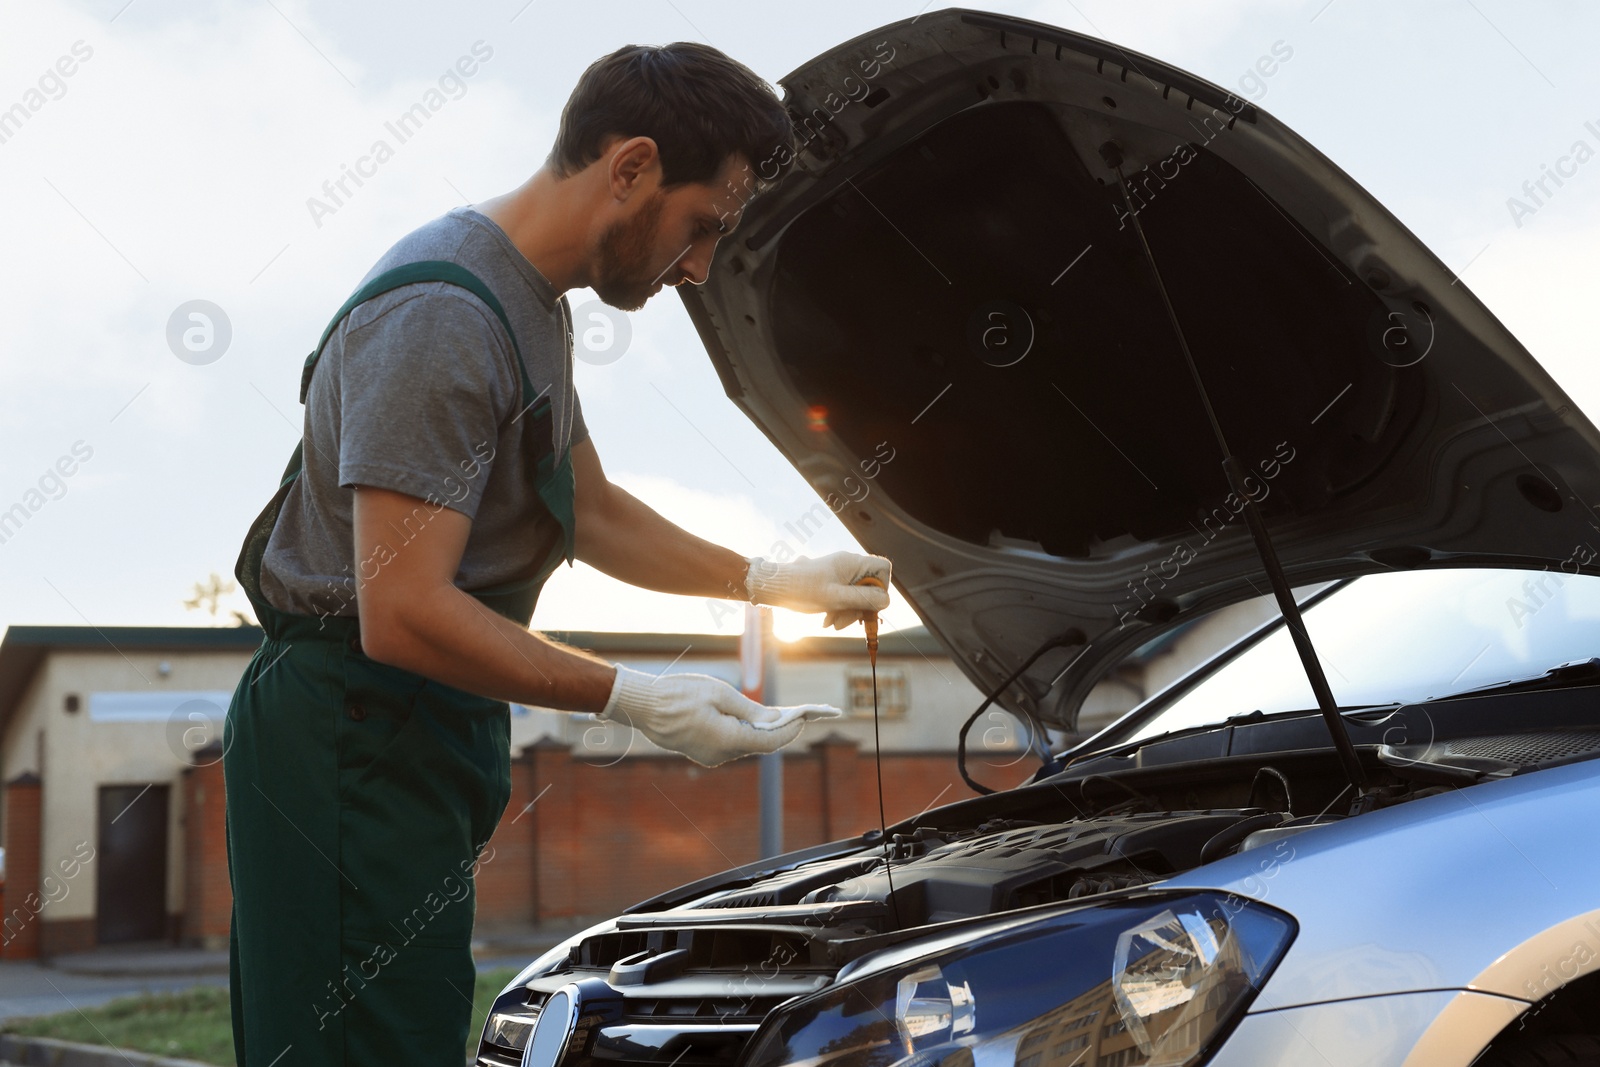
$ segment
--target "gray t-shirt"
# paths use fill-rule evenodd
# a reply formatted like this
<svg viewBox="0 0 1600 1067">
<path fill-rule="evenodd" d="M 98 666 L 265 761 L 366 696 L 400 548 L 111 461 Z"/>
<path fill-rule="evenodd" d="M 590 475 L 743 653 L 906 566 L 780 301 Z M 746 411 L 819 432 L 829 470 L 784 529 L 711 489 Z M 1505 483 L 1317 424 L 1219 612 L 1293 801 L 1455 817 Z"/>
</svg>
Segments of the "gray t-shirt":
<svg viewBox="0 0 1600 1067">
<path fill-rule="evenodd" d="M 352 527 L 353 484 L 386 488 L 428 501 L 389 543 L 397 553 L 445 505 L 474 520 L 454 583 L 467 591 L 508 581 L 545 556 L 562 529 L 529 489 L 537 451 L 524 435 L 548 431 L 558 464 L 570 446 L 587 437 L 573 383 L 571 308 L 493 220 L 468 206 L 453 209 L 401 238 L 374 266 L 360 284 L 395 266 L 419 260 L 453 260 L 476 274 L 499 300 L 513 327 L 535 395 L 550 397 L 551 419 L 526 418 L 513 347 L 497 315 L 470 290 L 444 282 L 410 283 L 356 305 L 332 332 L 315 368 L 306 400 L 302 470 L 286 497 L 262 559 L 261 590 L 268 603 L 279 610 L 306 615 L 357 615 L 356 574 L 371 579 L 384 559 L 355 560 Z"/>
</svg>

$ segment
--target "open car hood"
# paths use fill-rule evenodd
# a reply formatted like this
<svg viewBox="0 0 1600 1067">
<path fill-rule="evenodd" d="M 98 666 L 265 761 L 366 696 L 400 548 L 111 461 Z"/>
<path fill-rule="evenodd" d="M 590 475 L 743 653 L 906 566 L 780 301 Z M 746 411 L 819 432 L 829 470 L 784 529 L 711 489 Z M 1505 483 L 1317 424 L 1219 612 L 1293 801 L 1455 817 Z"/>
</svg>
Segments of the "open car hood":
<svg viewBox="0 0 1600 1067">
<path fill-rule="evenodd" d="M 1209 82 L 1106 42 L 1007 16 L 948 9 L 893 24 L 831 50 L 779 81 L 804 145 L 792 169 L 748 204 L 738 230 L 720 244 L 707 283 L 678 289 L 732 400 L 771 438 L 866 549 L 893 559 L 895 586 L 981 690 L 993 689 L 1045 640 L 1076 627 L 1085 643 L 1050 651 L 999 702 L 1012 711 L 1067 726 L 1091 685 L 1118 659 L 1188 617 L 1270 591 L 1219 453 L 1102 144 L 1118 143 L 1135 208 L 1220 421 L 1293 585 L 1388 569 L 1472 564 L 1597 570 L 1600 434 L 1550 377 L 1438 258 L 1346 174 L 1271 116 Z M 1405 620 L 1374 620 L 1373 639 Z"/>
</svg>

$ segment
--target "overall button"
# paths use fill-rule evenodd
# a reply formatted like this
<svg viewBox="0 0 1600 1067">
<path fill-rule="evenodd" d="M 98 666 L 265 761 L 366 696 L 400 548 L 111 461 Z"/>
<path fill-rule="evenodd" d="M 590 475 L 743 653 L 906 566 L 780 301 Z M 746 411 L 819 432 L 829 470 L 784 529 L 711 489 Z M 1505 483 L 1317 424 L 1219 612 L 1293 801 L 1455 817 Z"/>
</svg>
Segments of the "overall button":
<svg viewBox="0 0 1600 1067">
<path fill-rule="evenodd" d="M 360 640 L 359 632 L 353 632 L 348 639 L 348 647 L 350 651 L 356 654 L 362 654 L 362 648 Z"/>
<path fill-rule="evenodd" d="M 349 718 L 356 721 L 361 721 L 365 719 L 366 715 L 366 710 L 362 703 L 356 702 L 349 705 L 347 709 L 347 713 Z"/>
</svg>

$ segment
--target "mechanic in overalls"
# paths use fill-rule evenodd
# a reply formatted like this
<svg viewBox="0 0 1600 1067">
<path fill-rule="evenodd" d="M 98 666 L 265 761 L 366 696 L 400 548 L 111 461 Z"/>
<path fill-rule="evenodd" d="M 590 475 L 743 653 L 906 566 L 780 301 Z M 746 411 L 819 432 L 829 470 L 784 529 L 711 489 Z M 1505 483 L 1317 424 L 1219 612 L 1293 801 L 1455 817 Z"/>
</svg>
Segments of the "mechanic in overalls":
<svg viewBox="0 0 1600 1067">
<path fill-rule="evenodd" d="M 887 559 L 846 553 L 778 562 L 744 556 L 688 534 L 606 479 L 573 393 L 569 288 L 588 286 L 613 307 L 635 310 L 664 285 L 704 282 L 717 239 L 734 226 L 750 193 L 741 175 L 787 153 L 793 131 L 772 89 L 739 63 L 703 44 L 623 48 L 588 67 L 562 113 L 556 145 L 542 167 L 518 189 L 475 206 L 454 208 L 399 240 L 329 323 L 303 371 L 304 433 L 275 494 L 250 529 L 235 570 L 267 634 L 238 684 L 225 723 L 226 833 L 234 898 L 230 942 L 232 1021 L 237 1063 L 251 1067 L 459 1067 L 474 991 L 472 875 L 510 797 L 509 702 L 601 715 L 707 766 L 785 746 L 801 732 L 808 709 L 769 709 L 706 675 L 644 675 L 550 641 L 528 629 L 541 585 L 559 563 L 577 558 L 622 581 L 662 592 L 749 600 L 830 615 L 836 626 L 888 605 L 883 589 L 854 584 L 864 577 L 890 578 Z"/>
</svg>

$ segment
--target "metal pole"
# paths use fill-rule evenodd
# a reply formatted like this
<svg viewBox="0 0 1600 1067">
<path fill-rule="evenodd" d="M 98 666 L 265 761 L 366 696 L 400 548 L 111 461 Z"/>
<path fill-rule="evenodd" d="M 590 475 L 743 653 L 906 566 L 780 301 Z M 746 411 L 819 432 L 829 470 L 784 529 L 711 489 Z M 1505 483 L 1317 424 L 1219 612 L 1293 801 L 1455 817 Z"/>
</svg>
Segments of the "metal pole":
<svg viewBox="0 0 1600 1067">
<path fill-rule="evenodd" d="M 772 637 L 772 614 L 770 608 L 745 604 L 744 628 L 740 643 L 741 687 L 745 696 L 770 705 L 776 701 L 777 643 Z M 758 755 L 759 837 L 760 859 L 780 855 L 783 850 L 783 757 L 781 751 Z"/>
</svg>

